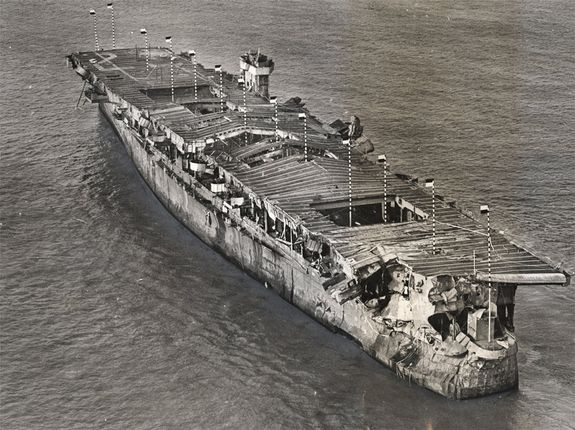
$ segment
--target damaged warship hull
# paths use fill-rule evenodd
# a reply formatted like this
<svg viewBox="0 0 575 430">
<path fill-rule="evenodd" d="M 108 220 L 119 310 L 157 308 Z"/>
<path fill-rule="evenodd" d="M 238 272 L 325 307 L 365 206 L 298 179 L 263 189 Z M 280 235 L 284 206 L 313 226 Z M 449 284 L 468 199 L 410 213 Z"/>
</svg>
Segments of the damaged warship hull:
<svg viewBox="0 0 575 430">
<path fill-rule="evenodd" d="M 241 225 L 232 225 L 216 211 L 211 210 L 187 192 L 167 171 L 152 161 L 131 129 L 112 115 L 113 105 L 101 103 L 100 108 L 121 139 L 140 174 L 164 206 L 181 222 L 204 242 L 225 256 L 252 276 L 277 291 L 280 296 L 332 330 L 342 332 L 356 340 L 368 354 L 394 371 L 401 377 L 421 385 L 450 398 L 470 398 L 499 392 L 514 388 L 518 383 L 516 348 L 510 348 L 505 356 L 498 359 L 496 363 L 478 361 L 477 367 L 467 363 L 467 358 L 451 357 L 440 354 L 427 344 L 420 342 L 401 332 L 387 329 L 374 330 L 363 314 L 364 306 L 352 300 L 339 305 L 324 288 L 320 278 L 309 273 L 305 269 L 307 262 L 297 253 L 277 248 L 263 238 L 242 229 Z"/>
<path fill-rule="evenodd" d="M 449 398 L 465 399 L 504 391 L 518 386 L 517 349 L 515 338 L 497 316 L 495 298 L 498 290 L 519 283 L 567 283 L 566 276 L 500 236 L 492 247 L 509 256 L 508 264 L 500 260 L 488 277 L 484 233 L 473 234 L 483 226 L 473 217 L 444 202 L 438 203 L 449 227 L 440 228 L 430 251 L 431 203 L 429 192 L 405 175 L 383 176 L 385 190 L 382 194 L 381 166 L 367 160 L 361 148 L 370 145 L 362 135 L 357 118 L 344 126 L 327 125 L 310 115 L 297 98 L 280 105 L 269 100 L 268 85 L 274 62 L 257 52 L 241 56 L 239 76 L 200 66 L 190 54 L 182 53 L 177 59 L 181 76 L 169 85 L 157 76 L 150 78 L 147 61 L 139 52 L 127 49 L 72 54 L 69 58 L 76 72 L 90 85 L 85 95 L 99 107 L 120 138 L 143 179 L 169 212 L 202 240 L 257 279 L 273 288 L 280 296 L 332 330 L 342 332 L 356 340 L 367 353 L 402 377 Z M 159 69 L 175 59 L 164 48 L 145 53 Z M 448 257 L 466 245 L 473 251 L 473 258 L 453 260 Z M 341 210 L 349 211 L 349 226 Z"/>
</svg>

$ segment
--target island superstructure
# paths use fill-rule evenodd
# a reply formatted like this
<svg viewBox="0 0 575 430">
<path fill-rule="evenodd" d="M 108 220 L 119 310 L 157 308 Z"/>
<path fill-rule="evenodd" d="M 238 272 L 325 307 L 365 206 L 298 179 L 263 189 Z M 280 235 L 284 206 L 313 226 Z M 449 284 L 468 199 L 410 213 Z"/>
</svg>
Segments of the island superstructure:
<svg viewBox="0 0 575 430">
<path fill-rule="evenodd" d="M 276 290 L 282 297 L 328 327 L 351 336 L 371 356 L 393 369 L 398 375 L 448 397 L 462 399 L 503 391 L 518 386 L 517 346 L 510 322 L 497 315 L 497 296 L 520 285 L 568 284 L 569 276 L 492 230 L 454 202 L 436 194 L 432 182 L 389 171 L 385 157 L 372 162 L 373 147 L 357 118 L 328 124 L 311 114 L 297 96 L 281 103 L 270 95 L 270 76 L 275 68 L 274 60 L 256 50 L 241 55 L 237 75 L 198 64 L 193 50 L 175 55 L 169 48 L 129 48 L 75 53 L 68 57 L 75 71 L 83 78 L 85 99 L 97 103 L 123 142 L 138 171 L 165 207 L 197 236 L 259 280 Z"/>
</svg>

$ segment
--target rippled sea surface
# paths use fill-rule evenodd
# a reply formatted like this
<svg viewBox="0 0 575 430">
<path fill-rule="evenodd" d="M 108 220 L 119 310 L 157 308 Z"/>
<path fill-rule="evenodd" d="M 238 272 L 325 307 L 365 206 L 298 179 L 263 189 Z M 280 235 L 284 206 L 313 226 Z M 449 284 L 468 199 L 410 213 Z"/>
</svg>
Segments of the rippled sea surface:
<svg viewBox="0 0 575 430">
<path fill-rule="evenodd" d="M 575 426 L 574 287 L 525 287 L 518 290 L 516 326 L 519 339 L 520 390 L 470 401 L 451 401 L 398 379 L 348 340 L 329 332 L 205 246 L 167 213 L 142 181 L 113 132 L 93 105 L 74 110 L 82 82 L 65 64 L 65 53 L 93 49 L 93 31 L 88 9 L 98 8 L 100 44 L 111 47 L 109 14 L 104 1 L 68 0 L 0 0 L 0 245 L 0 428 L 5 429 L 309 428 L 420 429 L 563 429 Z M 369 134 L 398 170 L 436 179 L 438 190 L 470 208 L 489 203 L 496 226 L 538 253 L 575 270 L 575 2 L 568 0 L 445 1 L 373 0 L 192 0 L 126 0 L 115 2 L 119 45 L 143 45 L 138 28 L 146 27 L 155 46 L 172 34 L 176 50 L 195 49 L 201 62 L 236 71 L 238 55 L 248 48 L 259 48 L 277 61 L 270 88 L 282 99 L 298 95 L 326 121 L 358 114 Z"/>
</svg>

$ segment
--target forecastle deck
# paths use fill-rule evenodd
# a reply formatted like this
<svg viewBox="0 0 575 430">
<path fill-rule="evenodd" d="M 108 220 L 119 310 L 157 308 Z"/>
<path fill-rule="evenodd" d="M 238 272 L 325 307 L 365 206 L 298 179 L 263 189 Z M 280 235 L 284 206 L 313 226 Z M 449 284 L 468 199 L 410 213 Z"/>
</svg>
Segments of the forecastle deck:
<svg viewBox="0 0 575 430">
<path fill-rule="evenodd" d="M 169 50 L 156 48 L 148 50 L 126 49 L 71 54 L 72 65 L 87 83 L 86 98 L 99 103 L 123 140 L 142 175 L 170 210 L 202 238 L 279 291 L 283 296 L 325 324 L 349 332 L 373 356 L 425 386 L 450 397 L 470 397 L 509 388 L 517 384 L 514 340 L 499 330 L 499 347 L 491 347 L 497 330 L 491 321 L 487 340 L 477 327 L 466 326 L 481 322 L 481 311 L 488 307 L 488 285 L 543 284 L 566 284 L 569 277 L 498 233 L 487 234 L 486 227 L 475 218 L 422 185 L 414 178 L 389 173 L 366 156 L 373 147 L 362 134 L 359 122 L 326 124 L 310 114 L 298 98 L 281 103 L 269 103 L 267 78 L 273 69 L 271 59 L 251 53 L 243 57 L 240 77 L 201 66 L 187 53 L 172 57 Z M 272 269 L 263 274 L 257 266 L 257 258 L 293 266 L 291 278 Z M 253 248 L 254 258 L 242 260 L 240 246 L 254 247 L 249 240 L 264 248 Z M 447 318 L 447 333 L 434 324 L 433 315 Z M 217 226 L 238 239 L 218 241 Z M 499 366 L 486 366 L 487 375 L 477 361 L 498 360 Z M 425 376 L 433 368 L 444 375 L 438 379 Z"/>
</svg>

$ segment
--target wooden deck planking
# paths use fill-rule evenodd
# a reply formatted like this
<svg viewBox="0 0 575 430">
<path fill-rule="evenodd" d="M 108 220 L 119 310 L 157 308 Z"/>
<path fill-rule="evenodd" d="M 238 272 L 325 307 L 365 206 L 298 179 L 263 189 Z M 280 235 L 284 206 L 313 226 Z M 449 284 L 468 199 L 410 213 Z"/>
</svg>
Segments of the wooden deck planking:
<svg viewBox="0 0 575 430">
<path fill-rule="evenodd" d="M 379 246 L 404 258 L 415 270 L 424 274 L 467 273 L 473 269 L 473 251 L 476 252 L 476 269 L 485 270 L 486 245 L 485 226 L 462 213 L 442 199 L 436 198 L 436 247 L 441 254 L 431 254 L 431 219 L 432 201 L 430 192 L 415 181 L 402 179 L 390 173 L 387 178 L 388 201 L 397 195 L 429 215 L 425 221 L 396 224 L 344 227 L 338 226 L 313 208 L 318 203 L 346 203 L 349 197 L 348 151 L 340 136 L 329 136 L 330 128 L 300 106 L 279 104 L 278 127 L 290 133 L 291 138 L 275 143 L 273 136 L 247 146 L 221 144 L 211 152 L 225 169 L 255 193 L 272 201 L 296 219 L 300 219 L 312 233 L 320 234 L 333 243 L 340 253 L 361 266 L 380 259 L 370 251 Z M 139 109 L 148 109 L 152 118 L 167 126 L 187 141 L 196 141 L 227 133 L 261 130 L 270 135 L 275 131 L 274 112 L 268 101 L 248 92 L 247 129 L 244 125 L 244 113 L 231 111 L 199 115 L 176 103 L 154 100 L 145 94 L 146 89 L 169 88 L 169 51 L 154 49 L 155 55 L 150 61 L 151 70 L 146 74 L 144 57 L 137 57 L 134 49 L 82 53 L 78 55 L 86 69 L 95 74 L 110 89 Z M 493 232 L 492 273 L 553 273 L 557 271 L 527 251 L 511 243 L 500 234 Z M 383 175 L 381 166 L 366 161 L 364 155 L 352 149 L 352 200 L 383 199 Z M 302 112 L 308 113 L 308 145 L 310 161 L 305 163 L 302 155 L 292 155 L 251 167 L 246 162 L 282 145 L 301 149 L 303 145 L 303 125 L 297 114 Z M 180 88 L 193 86 L 193 70 L 191 60 L 178 56 L 174 63 L 174 85 Z M 243 103 L 243 94 L 235 76 L 224 72 L 224 92 L 228 101 L 240 107 Z M 212 85 L 219 92 L 219 77 L 215 71 L 197 64 L 198 85 Z M 338 159 L 314 155 L 312 151 L 328 151 Z"/>
</svg>

